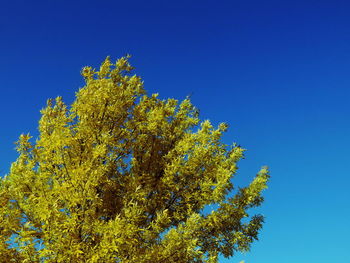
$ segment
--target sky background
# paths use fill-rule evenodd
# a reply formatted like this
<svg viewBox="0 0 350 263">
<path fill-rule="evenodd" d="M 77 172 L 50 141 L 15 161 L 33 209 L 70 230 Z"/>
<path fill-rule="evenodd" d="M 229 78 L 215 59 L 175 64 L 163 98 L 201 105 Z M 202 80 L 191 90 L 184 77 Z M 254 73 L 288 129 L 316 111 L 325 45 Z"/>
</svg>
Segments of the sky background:
<svg viewBox="0 0 350 263">
<path fill-rule="evenodd" d="M 272 175 L 263 206 L 257 210 L 267 217 L 258 242 L 253 243 L 250 253 L 239 254 L 228 260 L 221 257 L 219 262 L 274 263 L 313 263 L 350 262 L 349 244 L 350 228 L 349 154 L 350 148 L 349 98 L 350 92 L 350 1 L 205 1 L 32 1 L 2 0 L 0 11 L 0 126 L 0 174 L 4 176 L 17 156 L 13 144 L 21 133 L 30 133 L 37 137 L 37 123 L 47 99 L 61 95 L 68 104 L 73 101 L 75 92 L 84 84 L 79 70 L 87 65 L 97 68 L 108 54 L 114 60 L 126 54 L 132 54 L 131 62 L 136 68 L 135 73 L 142 77 L 148 93 L 159 93 L 161 98 L 173 97 L 181 100 L 191 93 L 193 102 L 200 110 L 202 119 L 209 119 L 215 124 L 225 121 L 231 126 L 224 138 L 225 143 L 236 142 L 247 149 L 246 158 L 240 162 L 240 169 L 233 181 L 235 185 L 244 186 L 253 178 L 262 165 L 269 165 Z"/>
</svg>

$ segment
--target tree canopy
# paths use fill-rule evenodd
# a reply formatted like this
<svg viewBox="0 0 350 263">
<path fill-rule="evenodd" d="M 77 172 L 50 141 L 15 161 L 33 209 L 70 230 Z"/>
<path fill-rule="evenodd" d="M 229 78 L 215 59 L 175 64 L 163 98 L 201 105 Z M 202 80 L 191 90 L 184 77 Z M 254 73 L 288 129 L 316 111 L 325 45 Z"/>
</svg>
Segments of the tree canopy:
<svg viewBox="0 0 350 263">
<path fill-rule="evenodd" d="M 76 98 L 71 106 L 66 106 L 61 97 L 48 101 L 39 122 L 39 136 L 34 142 L 29 134 L 22 134 L 17 143 L 18 159 L 12 164 L 9 174 L 0 179 L 0 258 L 8 262 L 218 262 L 218 254 L 229 257 L 236 251 L 247 251 L 253 241 L 257 239 L 264 220 L 263 215 L 248 215 L 249 208 L 260 206 L 263 201 L 261 193 L 266 187 L 269 176 L 267 168 L 263 167 L 248 186 L 240 188 L 234 186 L 231 180 L 237 171 L 237 162 L 243 157 L 244 149 L 237 145 L 227 145 L 222 142 L 222 136 L 228 126 L 223 123 L 215 127 L 208 120 L 200 121 L 198 112 L 188 98 L 180 102 L 174 99 L 160 100 L 157 94 L 147 95 L 140 77 L 131 74 L 132 69 L 126 56 L 112 63 L 108 57 L 97 71 L 87 66 L 81 71 L 86 85 L 76 93 Z M 218 207 L 207 214 L 202 211 L 212 203 Z"/>
</svg>

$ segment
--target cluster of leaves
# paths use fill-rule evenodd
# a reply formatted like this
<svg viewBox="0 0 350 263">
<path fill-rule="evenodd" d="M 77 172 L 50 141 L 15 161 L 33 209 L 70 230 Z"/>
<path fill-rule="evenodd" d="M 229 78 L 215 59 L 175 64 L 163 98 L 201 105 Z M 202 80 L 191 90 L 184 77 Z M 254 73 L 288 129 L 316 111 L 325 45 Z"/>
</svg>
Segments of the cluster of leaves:
<svg viewBox="0 0 350 263">
<path fill-rule="evenodd" d="M 156 94 L 147 97 L 140 77 L 129 74 L 132 69 L 126 56 L 112 65 L 108 57 L 102 64 L 98 72 L 87 66 L 82 72 L 86 85 L 77 92 L 75 102 L 68 108 L 59 96 L 56 100 L 49 100 L 39 123 L 40 137 L 32 144 L 30 135 L 21 135 L 17 144 L 19 157 L 12 165 L 9 175 L 0 180 L 0 258 L 10 262 L 216 262 L 220 253 L 227 257 L 233 256 L 234 251 L 246 251 L 257 236 L 263 222 L 262 215 L 248 216 L 247 209 L 260 205 L 263 200 L 261 194 L 269 177 L 266 167 L 260 171 L 249 186 L 242 188 L 231 198 L 226 197 L 233 188 L 231 180 L 237 169 L 237 162 L 242 158 L 244 150 L 236 145 L 229 147 L 220 141 L 228 125 L 221 124 L 215 129 L 209 121 L 200 122 L 197 111 L 188 99 L 180 102 L 174 99 L 160 100 Z M 219 208 L 206 215 L 202 214 L 203 208 L 211 204 L 217 204 Z"/>
</svg>

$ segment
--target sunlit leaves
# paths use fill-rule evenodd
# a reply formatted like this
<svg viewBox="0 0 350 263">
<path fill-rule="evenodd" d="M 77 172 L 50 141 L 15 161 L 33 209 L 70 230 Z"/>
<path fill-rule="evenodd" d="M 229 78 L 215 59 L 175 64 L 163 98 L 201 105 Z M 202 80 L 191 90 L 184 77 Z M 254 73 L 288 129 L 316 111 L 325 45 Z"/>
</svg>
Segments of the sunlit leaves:
<svg viewBox="0 0 350 263">
<path fill-rule="evenodd" d="M 261 193 L 265 188 L 269 177 L 267 169 L 263 168 L 248 187 L 242 188 L 231 198 L 226 197 L 234 189 L 232 179 L 237 170 L 237 162 L 243 157 L 244 149 L 236 145 L 229 146 L 221 142 L 228 125 L 223 123 L 215 128 L 208 120 L 200 122 L 197 110 L 188 99 L 180 102 L 174 99 L 161 100 L 157 94 L 146 95 L 141 78 L 130 73 L 132 69 L 126 56 L 113 63 L 107 57 L 98 71 L 86 66 L 81 72 L 87 84 L 76 93 L 76 99 L 70 107 L 66 106 L 61 97 L 48 101 L 39 123 L 40 136 L 34 143 L 29 135 L 21 135 L 17 143 L 18 159 L 12 165 L 10 174 L 0 182 L 0 256 L 16 262 L 211 262 L 217 262 L 220 253 L 227 257 L 232 256 L 235 252 L 248 250 L 252 241 L 256 239 L 264 218 L 259 215 L 250 217 L 246 209 L 260 205 L 263 200 Z M 203 209 L 211 204 L 217 204 L 219 208 L 207 215 L 203 214 Z"/>
</svg>

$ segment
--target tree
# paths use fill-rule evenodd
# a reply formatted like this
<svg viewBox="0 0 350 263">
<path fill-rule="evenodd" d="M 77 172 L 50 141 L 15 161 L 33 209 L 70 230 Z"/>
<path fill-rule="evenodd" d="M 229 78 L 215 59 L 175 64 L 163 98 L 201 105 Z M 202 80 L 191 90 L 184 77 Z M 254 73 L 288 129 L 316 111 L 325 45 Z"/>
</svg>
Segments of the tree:
<svg viewBox="0 0 350 263">
<path fill-rule="evenodd" d="M 76 100 L 69 108 L 64 104 L 61 97 L 48 101 L 46 108 L 41 111 L 42 116 L 39 122 L 40 135 L 34 143 L 29 135 L 21 135 L 17 143 L 18 159 L 12 164 L 9 174 L 0 180 L 0 258 L 8 262 L 217 262 L 219 253 L 229 258 L 236 251 L 248 251 L 263 223 L 263 215 L 249 216 L 247 209 L 261 205 L 263 199 L 261 193 L 266 186 L 269 176 L 265 166 L 248 186 L 237 190 L 233 197 L 227 197 L 233 188 L 231 180 L 237 169 L 237 162 L 243 157 L 244 149 L 236 145 L 230 147 L 221 142 L 222 135 L 227 129 L 227 124 L 221 124 L 215 129 L 209 121 L 200 122 L 197 111 L 188 98 L 179 103 L 176 99 L 159 100 L 157 93 L 147 97 L 140 77 L 129 74 L 132 69 L 126 56 L 112 64 L 108 57 L 102 64 L 99 71 L 86 66 L 81 72 L 87 84 L 76 93 Z M 219 208 L 206 215 L 202 210 L 210 204 L 216 204 Z"/>
</svg>

